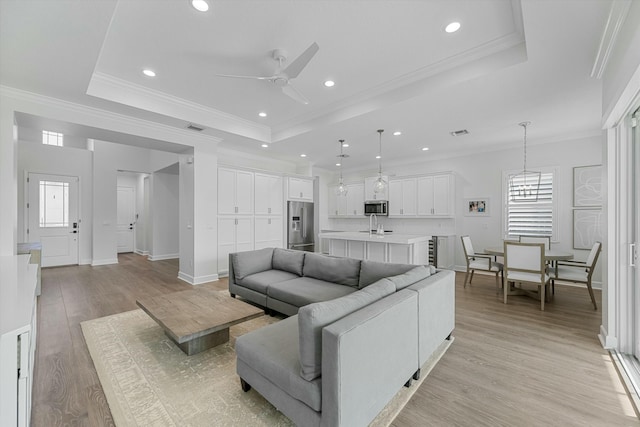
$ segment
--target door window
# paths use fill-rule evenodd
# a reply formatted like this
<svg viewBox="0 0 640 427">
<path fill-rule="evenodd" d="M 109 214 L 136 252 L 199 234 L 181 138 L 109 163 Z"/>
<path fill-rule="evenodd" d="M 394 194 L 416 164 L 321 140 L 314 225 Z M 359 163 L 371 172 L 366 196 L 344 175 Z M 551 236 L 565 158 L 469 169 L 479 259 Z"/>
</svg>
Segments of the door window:
<svg viewBox="0 0 640 427">
<path fill-rule="evenodd" d="M 69 183 L 65 182 L 47 181 L 41 180 L 39 183 L 40 206 L 39 204 L 39 225 L 44 228 L 53 227 L 69 227 Z"/>
</svg>

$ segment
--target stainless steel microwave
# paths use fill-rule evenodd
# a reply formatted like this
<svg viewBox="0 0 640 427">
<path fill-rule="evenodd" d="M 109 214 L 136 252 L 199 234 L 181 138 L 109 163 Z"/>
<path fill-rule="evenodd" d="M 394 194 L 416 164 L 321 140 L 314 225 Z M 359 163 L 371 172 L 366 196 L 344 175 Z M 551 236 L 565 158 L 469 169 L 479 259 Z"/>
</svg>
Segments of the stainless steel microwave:
<svg viewBox="0 0 640 427">
<path fill-rule="evenodd" d="M 366 201 L 364 205 L 364 215 L 370 215 L 374 214 L 378 216 L 388 216 L 388 201 Z"/>
</svg>

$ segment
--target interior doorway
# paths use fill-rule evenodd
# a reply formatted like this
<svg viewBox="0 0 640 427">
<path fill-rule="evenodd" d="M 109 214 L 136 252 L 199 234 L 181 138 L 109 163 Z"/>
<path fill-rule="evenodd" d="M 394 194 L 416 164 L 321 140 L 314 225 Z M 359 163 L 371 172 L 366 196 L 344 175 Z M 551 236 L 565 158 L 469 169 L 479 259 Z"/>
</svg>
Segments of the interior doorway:
<svg viewBox="0 0 640 427">
<path fill-rule="evenodd" d="M 25 242 L 41 242 L 42 246 L 41 263 L 42 267 L 47 267 L 78 264 L 79 236 L 80 230 L 79 207 L 79 178 L 74 176 L 51 175 L 47 174 L 28 173 L 26 186 L 27 190 L 27 224 Z"/>
<path fill-rule="evenodd" d="M 135 187 L 117 186 L 117 221 L 116 230 L 117 252 L 124 253 L 133 252 L 135 245 L 135 226 L 136 222 L 135 195 Z"/>
</svg>

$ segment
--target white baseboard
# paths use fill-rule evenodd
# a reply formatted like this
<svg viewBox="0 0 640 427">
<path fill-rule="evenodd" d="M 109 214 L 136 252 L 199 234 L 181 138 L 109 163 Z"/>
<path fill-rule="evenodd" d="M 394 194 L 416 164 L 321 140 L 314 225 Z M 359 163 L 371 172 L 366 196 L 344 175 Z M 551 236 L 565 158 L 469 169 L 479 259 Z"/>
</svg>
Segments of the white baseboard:
<svg viewBox="0 0 640 427">
<path fill-rule="evenodd" d="M 195 277 L 181 271 L 179 271 L 178 276 L 179 279 L 184 281 L 192 285 L 197 285 L 218 280 L 220 278 L 217 274 Z"/>
<path fill-rule="evenodd" d="M 98 266 L 105 265 L 118 264 L 118 259 L 116 258 L 112 258 L 114 259 L 106 259 L 98 260 L 94 260 L 91 262 L 91 266 Z"/>
<path fill-rule="evenodd" d="M 136 249 L 135 251 L 134 249 L 134 253 L 135 253 L 142 256 L 148 256 L 149 254 L 149 252 L 148 251 L 144 251 Z"/>
<path fill-rule="evenodd" d="M 598 335 L 598 337 L 604 349 L 616 349 L 618 345 L 617 338 L 609 335 L 607 331 L 604 326 L 605 325 L 601 325 L 600 328 L 600 332 Z"/>
<path fill-rule="evenodd" d="M 174 253 L 176 254 L 153 255 L 149 255 L 148 257 L 149 261 L 155 261 L 173 259 L 179 258 L 179 253 Z"/>
<path fill-rule="evenodd" d="M 82 259 L 80 260 L 78 265 L 88 265 L 92 264 L 92 259 L 86 258 L 88 259 Z"/>
</svg>

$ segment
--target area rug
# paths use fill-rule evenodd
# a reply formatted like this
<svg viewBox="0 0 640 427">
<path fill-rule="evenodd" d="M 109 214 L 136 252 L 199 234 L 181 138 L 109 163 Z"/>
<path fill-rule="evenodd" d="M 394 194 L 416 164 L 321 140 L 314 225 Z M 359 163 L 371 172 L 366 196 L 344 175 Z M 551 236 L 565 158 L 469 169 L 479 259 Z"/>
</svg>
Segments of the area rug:
<svg viewBox="0 0 640 427">
<path fill-rule="evenodd" d="M 242 392 L 236 372 L 235 337 L 279 320 L 273 317 L 264 316 L 230 327 L 230 342 L 192 356 L 187 356 L 166 336 L 161 328 L 141 309 L 83 322 L 81 327 L 113 417 L 117 426 L 248 426 L 290 426 L 295 425 L 253 389 L 247 393 Z M 388 426 L 408 401 L 452 342 L 447 340 L 423 367 L 421 378 L 408 388 L 404 386 L 371 424 L 377 426 Z"/>
</svg>

